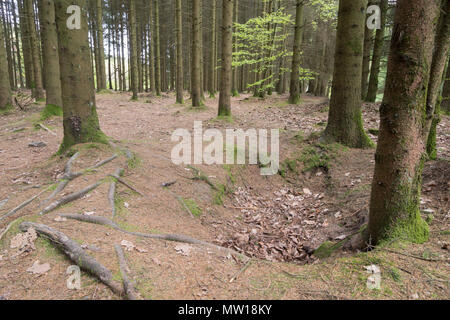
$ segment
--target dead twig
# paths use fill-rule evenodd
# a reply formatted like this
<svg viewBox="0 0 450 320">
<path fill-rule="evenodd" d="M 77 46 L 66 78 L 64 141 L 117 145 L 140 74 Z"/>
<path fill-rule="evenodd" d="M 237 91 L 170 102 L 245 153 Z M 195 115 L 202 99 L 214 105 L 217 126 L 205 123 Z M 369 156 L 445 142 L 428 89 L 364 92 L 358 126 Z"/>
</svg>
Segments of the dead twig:
<svg viewBox="0 0 450 320">
<path fill-rule="evenodd" d="M 81 268 L 100 279 L 100 281 L 106 285 L 116 294 L 122 297 L 124 296 L 124 292 L 120 285 L 113 280 L 113 276 L 111 272 L 94 258 L 85 252 L 79 244 L 63 233 L 45 225 L 29 222 L 23 222 L 19 227 L 21 231 L 26 232 L 29 228 L 33 228 L 37 232 L 39 236 L 44 236 L 63 251 L 69 258 Z"/>
<path fill-rule="evenodd" d="M 37 123 L 37 126 L 41 127 L 43 129 L 53 135 L 56 136 L 57 134 L 44 125 L 40 123 Z"/>
<path fill-rule="evenodd" d="M 118 256 L 119 266 L 123 281 L 123 290 L 128 300 L 138 300 L 134 286 L 128 277 L 129 268 L 128 268 L 123 250 L 121 246 L 117 244 L 114 246 L 117 256 Z"/>
<path fill-rule="evenodd" d="M 247 270 L 253 261 L 253 259 L 250 259 L 235 275 L 231 278 L 229 282 L 231 283 L 235 281 L 241 274 Z"/>
</svg>

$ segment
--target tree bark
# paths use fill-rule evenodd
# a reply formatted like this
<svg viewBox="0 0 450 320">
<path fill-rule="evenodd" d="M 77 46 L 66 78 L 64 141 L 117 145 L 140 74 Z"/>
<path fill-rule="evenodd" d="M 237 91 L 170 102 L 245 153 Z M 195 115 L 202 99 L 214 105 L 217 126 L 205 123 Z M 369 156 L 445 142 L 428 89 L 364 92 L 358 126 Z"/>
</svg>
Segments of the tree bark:
<svg viewBox="0 0 450 320">
<path fill-rule="evenodd" d="M 130 56 L 131 62 L 131 72 L 130 74 L 131 78 L 131 82 L 132 100 L 138 100 L 138 65 L 137 56 L 138 52 L 137 45 L 136 9 L 135 0 L 129 0 L 129 14 L 130 36 L 130 45 L 131 45 L 130 49 L 131 57 Z"/>
<path fill-rule="evenodd" d="M 56 23 L 57 27 L 59 48 L 59 57 L 61 77 L 63 108 L 63 115 L 64 137 L 60 150 L 62 152 L 74 145 L 80 143 L 93 142 L 108 143 L 107 139 L 100 129 L 96 107 L 95 92 L 91 62 L 89 55 L 88 29 L 87 20 L 85 14 L 87 10 L 85 0 L 57 0 L 55 4 Z M 78 5 L 81 9 L 81 28 L 72 30 L 67 29 L 67 8 L 71 5 Z"/>
<path fill-rule="evenodd" d="M 361 109 L 361 92 L 362 62 L 365 21 L 365 9 L 367 4 L 367 0 L 341 0 L 339 4 L 339 9 L 335 57 L 335 63 L 328 124 L 323 136 L 324 140 L 338 142 L 350 147 L 363 148 L 372 147 L 372 143 L 366 134 L 363 127 Z"/>
<path fill-rule="evenodd" d="M 25 0 L 25 5 L 27 16 L 29 33 L 30 41 L 33 71 L 34 79 L 33 77 L 34 82 L 32 86 L 32 90 L 33 96 L 36 100 L 40 100 L 45 98 L 44 93 L 41 67 L 40 54 L 37 39 L 35 20 L 33 2 L 32 0 Z"/>
<path fill-rule="evenodd" d="M 202 106 L 201 91 L 201 39 L 202 35 L 200 17 L 201 13 L 200 2 L 199 0 L 192 0 L 192 24 L 193 28 L 192 45 L 192 81 L 191 85 L 192 107 L 198 107 Z"/>
<path fill-rule="evenodd" d="M 290 94 L 289 103 L 294 104 L 298 104 L 300 101 L 301 92 L 300 94 L 300 73 L 301 51 L 301 45 L 303 34 L 303 12 L 304 4 L 303 0 L 296 0 L 296 18 L 295 27 L 294 42 L 292 63 L 292 67 L 290 85 Z"/>
<path fill-rule="evenodd" d="M 99 82 L 100 86 L 99 86 L 98 90 L 106 90 L 106 74 L 105 59 L 104 48 L 103 25 L 103 13 L 102 0 L 96 0 L 96 21 L 98 49 L 98 68 Z"/>
<path fill-rule="evenodd" d="M 431 66 L 430 81 L 427 96 L 427 120 L 424 129 L 424 137 L 427 141 L 427 152 L 430 159 L 434 160 L 437 158 L 436 139 L 436 134 L 437 126 L 440 121 L 440 103 L 439 94 L 443 79 L 443 76 L 448 59 L 448 55 L 450 42 L 450 0 L 444 0 L 443 2 L 441 18 L 439 29 L 435 41 L 435 48 L 432 65 Z"/>
<path fill-rule="evenodd" d="M 375 102 L 377 97 L 378 92 L 379 76 L 381 62 L 381 58 L 383 53 L 384 43 L 385 30 L 387 17 L 388 4 L 388 0 L 381 0 L 381 7 L 380 5 L 381 13 L 381 28 L 376 31 L 376 35 L 374 45 L 369 83 L 368 88 L 366 101 L 371 102 Z"/>
<path fill-rule="evenodd" d="M 0 110 L 5 110 L 11 106 L 11 89 L 9 77 L 8 72 L 8 67 L 7 56 L 3 36 L 3 23 L 4 22 L 0 21 Z"/>
<path fill-rule="evenodd" d="M 156 65 L 155 70 L 155 91 L 157 96 L 161 96 L 161 66 L 160 43 L 160 31 L 159 4 L 159 0 L 154 0 L 155 22 L 155 31 L 154 38 L 155 44 L 154 42 L 155 54 Z"/>
<path fill-rule="evenodd" d="M 233 9 L 233 0 L 223 0 L 222 37 L 222 61 L 221 76 L 218 115 L 227 117 L 231 117 L 231 95 L 232 61 L 232 31 Z"/>
<path fill-rule="evenodd" d="M 41 29 L 41 34 L 43 57 L 43 69 L 45 76 L 46 100 L 46 105 L 56 106 L 62 108 L 62 99 L 58 46 L 58 42 L 55 18 L 55 13 L 54 0 L 43 0 L 39 2 L 39 9 Z"/>
<path fill-rule="evenodd" d="M 429 233 L 428 226 L 422 219 L 420 213 L 420 193 L 423 167 L 425 158 L 425 145 L 422 135 L 423 126 L 426 119 L 426 101 L 436 28 L 439 15 L 438 1 L 422 0 L 411 1 L 399 0 L 396 7 L 384 99 L 380 108 L 381 121 L 379 139 L 375 159 L 375 171 L 372 186 L 368 232 L 371 242 L 376 245 L 389 239 L 403 239 L 418 243 L 427 241 Z"/>
<path fill-rule="evenodd" d="M 183 91 L 184 80 L 183 69 L 183 37 L 182 26 L 183 28 L 182 21 L 182 0 L 176 0 L 176 25 L 177 31 L 176 29 L 177 39 L 177 57 L 176 64 L 177 68 L 176 79 L 176 96 L 177 94 L 176 102 L 180 104 L 184 104 Z"/>
</svg>

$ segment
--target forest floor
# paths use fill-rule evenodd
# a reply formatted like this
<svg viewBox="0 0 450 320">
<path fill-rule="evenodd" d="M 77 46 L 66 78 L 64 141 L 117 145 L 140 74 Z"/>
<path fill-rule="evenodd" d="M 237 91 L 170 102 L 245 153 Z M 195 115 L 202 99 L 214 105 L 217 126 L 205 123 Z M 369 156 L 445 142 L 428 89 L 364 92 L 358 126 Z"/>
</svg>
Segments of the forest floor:
<svg viewBox="0 0 450 320">
<path fill-rule="evenodd" d="M 423 216 L 430 222 L 430 241 L 419 245 L 398 241 L 369 252 L 354 252 L 346 238 L 357 231 L 367 220 L 371 181 L 374 167 L 374 150 L 356 150 L 337 145 L 323 146 L 317 140 L 327 121 L 328 100 L 304 95 L 301 105 L 288 105 L 286 96 L 274 95 L 262 101 L 245 94 L 233 99 L 233 122 L 216 118 L 217 99 L 207 99 L 205 108 L 193 111 L 188 104 L 176 105 L 173 93 L 158 97 L 142 94 L 138 102 L 131 102 L 129 94 L 106 93 L 97 95 L 98 112 L 102 129 L 113 142 L 113 146 L 87 144 L 76 147 L 80 155 L 73 164 L 72 172 L 81 171 L 118 152 L 116 159 L 71 181 L 55 200 L 81 189 L 124 167 L 123 179 L 144 195 L 140 195 L 121 184 L 117 185 L 115 222 L 125 231 L 158 234 L 166 233 L 181 234 L 231 248 L 252 258 L 249 263 L 230 255 L 218 253 L 208 247 L 141 238 L 108 227 L 59 218 L 62 213 L 112 218 L 112 211 L 108 198 L 109 183 L 104 183 L 84 197 L 41 216 L 42 204 L 50 190 L 11 217 L 0 221 L 0 233 L 10 224 L 9 230 L 0 241 L 0 299 L 120 299 L 96 278 L 82 271 L 81 290 L 68 290 L 66 269 L 73 263 L 47 239 L 39 237 L 26 251 L 11 247 L 19 232 L 19 222 L 31 221 L 48 225 L 68 235 L 113 273 L 115 281 L 121 279 L 114 244 L 124 245 L 131 276 L 141 297 L 147 299 L 449 299 L 449 256 L 450 118 L 444 115 L 438 131 L 439 160 L 427 162 L 424 172 L 422 203 Z M 69 157 L 56 156 L 63 135 L 61 117 L 39 120 L 44 103 L 37 103 L 24 112 L 18 110 L 0 117 L 0 218 L 21 203 L 56 183 L 62 176 Z M 172 132 L 179 127 L 193 131 L 193 121 L 203 121 L 203 128 L 267 128 L 280 128 L 280 175 L 261 177 L 258 165 L 212 165 L 176 166 L 171 162 Z M 378 104 L 365 104 L 363 108 L 365 127 L 375 142 L 379 123 Z M 366 283 L 370 275 L 365 268 L 376 264 L 381 270 L 381 289 L 370 290 Z M 318 258 L 311 252 L 325 241 L 336 241 L 338 249 L 329 257 Z M 28 146 L 35 142 L 45 142 L 39 147 Z M 31 268 L 37 260 L 42 268 Z M 39 123 L 51 130 L 44 130 Z"/>
</svg>

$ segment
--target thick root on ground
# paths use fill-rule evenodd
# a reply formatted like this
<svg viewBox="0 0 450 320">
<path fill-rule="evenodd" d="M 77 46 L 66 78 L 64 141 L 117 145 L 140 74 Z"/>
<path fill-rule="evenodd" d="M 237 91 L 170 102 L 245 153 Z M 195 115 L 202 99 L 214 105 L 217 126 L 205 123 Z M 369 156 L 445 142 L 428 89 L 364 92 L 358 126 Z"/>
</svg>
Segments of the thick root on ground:
<svg viewBox="0 0 450 320">
<path fill-rule="evenodd" d="M 116 294 L 120 296 L 124 296 L 124 292 L 120 284 L 119 284 L 113 280 L 113 276 L 111 272 L 94 258 L 85 252 L 79 244 L 63 233 L 45 225 L 29 222 L 22 222 L 19 227 L 21 231 L 26 232 L 29 228 L 33 228 L 37 233 L 39 235 L 45 237 L 58 247 L 76 264 L 82 269 L 97 277 L 102 282 L 106 285 Z"/>
</svg>

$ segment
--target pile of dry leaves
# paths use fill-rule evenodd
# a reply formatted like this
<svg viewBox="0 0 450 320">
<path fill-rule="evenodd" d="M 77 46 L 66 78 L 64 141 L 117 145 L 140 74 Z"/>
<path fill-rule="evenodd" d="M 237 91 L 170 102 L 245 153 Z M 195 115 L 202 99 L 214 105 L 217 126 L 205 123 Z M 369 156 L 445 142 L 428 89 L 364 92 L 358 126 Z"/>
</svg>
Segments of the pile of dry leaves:
<svg viewBox="0 0 450 320">
<path fill-rule="evenodd" d="M 222 245 L 244 253 L 250 256 L 275 261 L 288 261 L 306 263 L 315 260 L 311 255 L 320 230 L 328 226 L 330 213 L 323 201 L 324 194 L 313 194 L 310 190 L 305 188 L 301 193 L 288 188 L 277 190 L 271 198 L 252 195 L 251 191 L 240 187 L 234 194 L 234 199 L 237 204 L 234 208 L 240 210 L 243 218 L 228 225 L 232 230 L 227 230 L 229 234 L 233 234 L 232 238 L 224 240 L 224 236 L 220 235 L 218 240 Z"/>
</svg>

